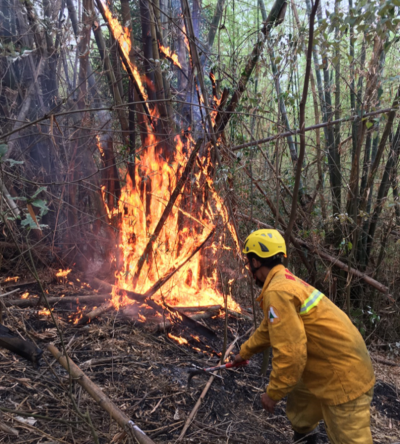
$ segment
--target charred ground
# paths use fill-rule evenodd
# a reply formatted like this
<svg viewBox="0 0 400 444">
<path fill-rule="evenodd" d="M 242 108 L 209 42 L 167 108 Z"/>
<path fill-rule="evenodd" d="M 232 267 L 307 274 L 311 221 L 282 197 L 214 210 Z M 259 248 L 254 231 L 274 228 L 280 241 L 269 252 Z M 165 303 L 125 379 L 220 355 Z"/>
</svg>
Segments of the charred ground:
<svg viewBox="0 0 400 444">
<path fill-rule="evenodd" d="M 207 381 L 209 376 L 196 376 L 192 381 L 191 388 L 187 387 L 188 369 L 195 365 L 201 367 L 217 365 L 219 358 L 212 350 L 222 350 L 224 315 L 201 321 L 216 332 L 216 340 L 199 342 L 190 337 L 192 333 L 175 326 L 171 333 L 187 338 L 189 345 L 179 345 L 162 332 L 155 332 L 152 324 L 129 321 L 121 312 L 112 312 L 81 328 L 71 325 L 70 316 L 78 311 L 76 303 L 57 303 L 54 312 L 63 334 L 63 340 L 70 357 L 106 395 L 157 443 L 172 443 L 176 441 L 185 422 Z M 19 436 L 2 433 L 0 443 L 95 443 L 91 427 L 100 443 L 127 443 L 127 438 L 118 426 L 67 373 L 53 358 L 48 351 L 44 352 L 41 367 L 35 370 L 31 364 L 5 350 L 1 350 L 0 375 L 1 422 L 17 431 Z M 260 376 L 261 356 L 256 356 L 246 368 L 222 372 L 223 379 L 215 379 L 183 442 L 207 443 L 211 442 L 254 443 L 290 443 L 292 435 L 289 423 L 285 416 L 285 401 L 279 404 L 274 415 L 268 415 L 261 407 L 260 396 L 269 380 Z M 399 393 L 400 367 L 389 366 L 376 362 L 377 381 L 372 410 L 373 435 L 376 443 L 392 443 L 400 438 L 400 402 Z M 37 308 L 8 307 L 3 314 L 3 323 L 26 338 L 31 338 L 43 349 L 52 341 L 60 349 L 61 344 L 54 325 L 47 315 L 40 315 Z M 251 322 L 230 315 L 228 326 L 228 343 L 245 333 L 251 326 Z M 48 286 L 49 293 L 69 296 L 83 293 L 83 289 L 68 285 Z M 373 352 L 372 356 L 378 362 L 386 355 Z M 320 443 L 328 442 L 322 425 Z M 34 423 L 23 423 L 28 418 L 33 418 Z M 197 346 L 202 352 L 195 351 L 192 346 Z M 232 353 L 239 351 L 237 344 Z"/>
</svg>

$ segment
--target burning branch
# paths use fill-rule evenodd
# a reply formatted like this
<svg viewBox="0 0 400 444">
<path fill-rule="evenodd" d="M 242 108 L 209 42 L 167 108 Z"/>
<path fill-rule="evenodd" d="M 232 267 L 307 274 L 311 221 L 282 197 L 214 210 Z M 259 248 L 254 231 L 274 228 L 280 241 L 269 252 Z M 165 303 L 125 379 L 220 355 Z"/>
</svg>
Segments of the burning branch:
<svg viewBox="0 0 400 444">
<path fill-rule="evenodd" d="M 194 148 L 186 165 L 185 169 L 174 190 L 167 205 L 164 210 L 162 215 L 152 235 L 149 240 L 145 249 L 137 263 L 133 278 L 133 288 L 135 288 L 138 281 L 141 270 L 146 260 L 150 262 L 152 257 L 152 253 L 153 245 L 160 233 L 187 179 L 192 169 L 198 152 L 203 143 L 203 139 L 199 139 Z"/>
<path fill-rule="evenodd" d="M 148 98 L 140 77 L 140 74 L 136 67 L 130 63 L 129 55 L 131 42 L 129 38 L 125 36 L 124 30 L 117 20 L 112 17 L 112 13 L 105 4 L 103 4 L 102 0 L 96 0 L 97 7 L 102 15 L 104 20 L 107 24 L 116 41 L 120 55 L 121 60 L 138 94 L 139 98 L 143 101 L 142 105 L 151 125 L 153 123 L 152 118 L 146 102 Z"/>
<path fill-rule="evenodd" d="M 43 351 L 38 348 L 33 342 L 22 339 L 16 334 L 4 325 L 0 324 L 0 347 L 3 347 L 23 357 L 32 362 L 36 369 L 38 362 L 43 352 Z"/>
</svg>

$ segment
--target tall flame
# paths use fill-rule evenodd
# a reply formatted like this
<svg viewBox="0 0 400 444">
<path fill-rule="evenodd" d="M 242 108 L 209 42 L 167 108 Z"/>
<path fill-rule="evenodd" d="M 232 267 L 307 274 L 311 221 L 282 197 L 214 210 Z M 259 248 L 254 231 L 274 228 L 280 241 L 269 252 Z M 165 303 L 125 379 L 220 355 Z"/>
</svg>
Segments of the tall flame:
<svg viewBox="0 0 400 444">
<path fill-rule="evenodd" d="M 148 127 L 147 140 L 139 161 L 135 165 L 135 181 L 126 173 L 126 184 L 122 189 L 118 204 L 119 222 L 119 255 L 117 262 L 121 264 L 116 274 L 116 286 L 119 291 L 113 293 L 113 305 L 117 308 L 132 302 L 128 298 L 119 296 L 122 289 L 144 293 L 175 266 L 189 256 L 194 247 L 206 239 L 215 223 L 219 220 L 229 229 L 236 239 L 235 230 L 231 224 L 223 201 L 215 190 L 212 178 L 208 173 L 211 166 L 211 157 L 208 150 L 208 161 L 195 172 L 178 198 L 153 246 L 152 258 L 147 260 L 143 266 L 136 286 L 133 288 L 132 278 L 135 272 L 136 265 L 146 246 L 182 173 L 194 144 L 190 136 L 183 140 L 176 135 L 174 158 L 166 161 L 154 132 Z M 170 305 L 181 305 L 194 306 L 222 304 L 223 299 L 217 284 L 217 242 L 221 242 L 221 237 L 202 249 L 163 286 L 155 297 L 164 301 Z M 128 60 L 131 44 L 129 36 L 102 1 L 106 19 L 114 36 Z M 131 67 L 144 98 L 147 98 L 138 70 L 135 66 Z M 240 307 L 229 297 L 229 308 L 240 311 Z M 157 118 L 157 106 L 152 111 Z"/>
</svg>

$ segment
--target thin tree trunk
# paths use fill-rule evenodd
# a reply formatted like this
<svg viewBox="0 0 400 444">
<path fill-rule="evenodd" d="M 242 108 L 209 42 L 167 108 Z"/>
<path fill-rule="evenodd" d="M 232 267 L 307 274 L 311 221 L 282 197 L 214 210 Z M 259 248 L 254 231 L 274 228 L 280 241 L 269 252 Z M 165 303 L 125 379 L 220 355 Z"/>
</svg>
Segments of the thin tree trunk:
<svg viewBox="0 0 400 444">
<path fill-rule="evenodd" d="M 306 63 L 306 67 L 302 97 L 300 104 L 300 117 L 299 121 L 300 127 L 300 152 L 298 162 L 293 193 L 291 213 L 288 225 L 285 234 L 285 239 L 287 243 L 290 239 L 291 233 L 296 219 L 297 203 L 297 196 L 299 191 L 302 167 L 305 154 L 306 139 L 305 138 L 305 110 L 308 92 L 310 73 L 311 73 L 312 53 L 314 34 L 314 24 L 315 16 L 317 13 L 319 4 L 319 0 L 316 0 L 310 14 L 309 33 L 309 39 Z"/>
<path fill-rule="evenodd" d="M 367 258 L 366 263 L 368 264 L 370 257 L 375 233 L 380 215 L 387 198 L 391 183 L 398 173 L 396 167 L 398 164 L 400 153 L 400 125 L 399 123 L 395 136 L 392 141 L 390 152 L 386 164 L 384 172 L 378 192 L 374 211 L 372 215 L 368 234 L 367 249 Z"/>
<path fill-rule="evenodd" d="M 219 113 L 215 124 L 216 134 L 222 133 L 224 130 L 236 108 L 247 86 L 249 80 L 262 52 L 264 48 L 267 37 L 271 29 L 275 26 L 279 24 L 284 20 L 287 4 L 286 0 L 276 0 L 272 8 L 267 20 L 264 24 L 261 30 L 263 37 L 255 45 L 238 82 L 237 86 L 230 100 L 224 113 Z"/>
<path fill-rule="evenodd" d="M 111 94 L 115 101 L 116 105 L 119 105 L 117 112 L 119 119 L 122 131 L 122 136 L 125 143 L 128 143 L 128 138 L 127 136 L 129 128 L 129 125 L 124 108 L 120 107 L 122 104 L 122 100 L 115 76 L 114 70 L 111 63 L 106 46 L 103 34 L 100 26 L 95 24 L 96 21 L 98 24 L 98 20 L 95 16 L 95 20 L 93 22 L 93 31 L 102 62 L 103 62 L 105 71 L 107 76 Z"/>
<path fill-rule="evenodd" d="M 327 153 L 331 193 L 332 197 L 332 207 L 333 215 L 336 216 L 341 213 L 341 177 L 340 156 L 338 148 L 335 143 L 334 128 L 329 126 L 325 128 L 325 136 Z M 330 91 L 331 87 L 329 75 L 327 56 L 323 57 L 322 61 L 324 78 L 324 87 L 323 87 L 321 78 L 319 58 L 316 46 L 314 46 L 313 55 L 317 84 L 321 107 L 323 122 L 326 123 L 332 120 L 333 112 Z M 339 224 L 335 222 L 334 227 L 334 244 L 337 245 L 341 236 L 341 232 Z M 322 5 L 320 5 L 317 15 L 320 23 L 322 19 Z M 311 6 L 310 0 L 306 0 L 307 9 L 310 14 Z"/>
</svg>

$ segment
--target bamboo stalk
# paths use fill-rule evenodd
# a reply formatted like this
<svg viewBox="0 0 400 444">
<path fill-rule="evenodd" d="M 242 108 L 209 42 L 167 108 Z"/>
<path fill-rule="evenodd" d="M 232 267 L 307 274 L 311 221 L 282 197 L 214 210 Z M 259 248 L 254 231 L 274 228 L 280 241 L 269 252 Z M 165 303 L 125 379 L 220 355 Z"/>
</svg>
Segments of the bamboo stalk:
<svg viewBox="0 0 400 444">
<path fill-rule="evenodd" d="M 289 241 L 296 217 L 297 211 L 297 199 L 300 187 L 301 175 L 305 153 L 306 140 L 305 137 L 305 110 L 308 92 L 309 82 L 311 71 L 311 62 L 314 32 L 314 21 L 317 11 L 319 3 L 319 0 L 315 0 L 310 16 L 309 35 L 309 42 L 308 46 L 306 68 L 302 98 L 300 104 L 300 153 L 297 162 L 295 180 L 293 192 L 292 205 L 290 217 L 284 236 L 287 243 Z"/>
<path fill-rule="evenodd" d="M 252 141 L 239 145 L 234 146 L 229 150 L 235 151 L 252 146 L 256 143 L 259 144 L 267 143 L 278 139 L 286 137 L 291 134 L 294 135 L 300 133 L 301 129 L 293 129 L 295 130 L 283 132 L 269 137 Z M 304 131 L 306 132 L 335 125 L 339 123 L 354 121 L 361 119 L 358 115 L 354 115 L 349 117 L 322 123 L 310 126 L 305 128 Z M 363 118 L 372 117 L 380 114 L 389 113 L 394 110 L 390 107 L 363 114 Z M 396 110 L 399 108 L 395 108 Z"/>
<path fill-rule="evenodd" d="M 205 397 L 215 378 L 218 372 L 219 371 L 215 371 L 209 379 L 201 394 L 192 411 L 187 419 L 183 428 L 177 440 L 177 442 L 181 441 L 184 437 L 188 429 L 195 418 L 199 409 L 203 402 Z M 221 365 L 227 358 L 234 347 L 237 341 L 243 337 L 248 335 L 253 329 L 252 326 L 244 335 L 235 339 L 229 346 L 226 352 L 224 358 L 220 360 Z"/>
<path fill-rule="evenodd" d="M 147 102 L 141 91 L 131 67 L 130 61 L 121 48 L 118 39 L 115 39 L 120 55 L 120 57 L 132 82 L 134 85 L 140 99 L 143 103 L 142 104 L 144 111 L 151 125 L 153 122 L 150 111 L 147 105 Z M 105 21 L 109 27 L 110 31 L 114 36 L 113 31 L 110 25 L 107 18 L 104 5 L 101 0 L 96 0 L 96 4 Z"/>
<path fill-rule="evenodd" d="M 59 363 L 89 394 L 104 410 L 108 412 L 113 419 L 130 435 L 134 438 L 141 444 L 154 444 L 154 442 L 107 397 L 99 387 L 88 378 L 85 374 L 70 358 L 63 355 L 54 345 L 50 344 L 47 348 Z"/>
</svg>

